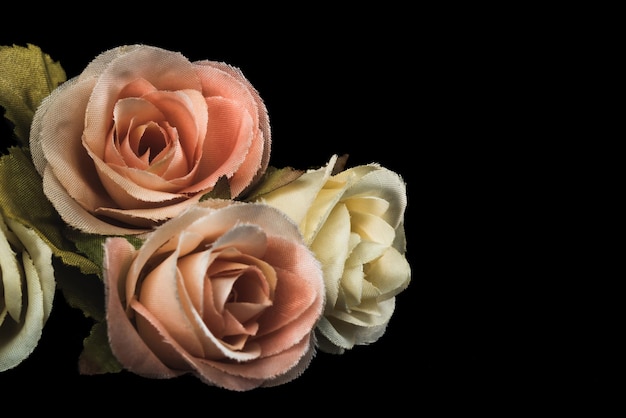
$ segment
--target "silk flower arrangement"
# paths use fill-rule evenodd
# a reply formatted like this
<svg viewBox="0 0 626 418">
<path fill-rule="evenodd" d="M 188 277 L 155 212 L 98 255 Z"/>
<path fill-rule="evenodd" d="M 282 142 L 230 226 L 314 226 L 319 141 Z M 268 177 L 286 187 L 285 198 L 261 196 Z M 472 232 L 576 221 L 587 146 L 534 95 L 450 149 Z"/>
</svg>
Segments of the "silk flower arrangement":
<svg viewBox="0 0 626 418">
<path fill-rule="evenodd" d="M 206 384 L 236 391 L 281 385 L 301 376 L 319 351 L 340 355 L 359 345 L 372 344 L 382 337 L 394 311 L 397 295 L 409 286 L 411 271 L 406 255 L 404 216 L 407 203 L 406 185 L 400 175 L 375 163 L 347 167 L 347 156 L 334 155 L 316 168 L 275 167 L 269 164 L 272 144 L 268 111 L 259 93 L 239 69 L 223 62 L 204 60 L 192 62 L 180 53 L 142 44 L 119 46 L 97 55 L 80 74 L 67 80 L 63 67 L 35 45 L 0 47 L 0 102 L 16 139 L 0 159 L 0 372 L 16 367 L 34 351 L 51 312 L 57 287 L 71 306 L 81 309 L 94 323 L 77 360 L 80 374 L 91 375 L 126 370 L 147 378 L 171 378 L 191 373 Z"/>
</svg>

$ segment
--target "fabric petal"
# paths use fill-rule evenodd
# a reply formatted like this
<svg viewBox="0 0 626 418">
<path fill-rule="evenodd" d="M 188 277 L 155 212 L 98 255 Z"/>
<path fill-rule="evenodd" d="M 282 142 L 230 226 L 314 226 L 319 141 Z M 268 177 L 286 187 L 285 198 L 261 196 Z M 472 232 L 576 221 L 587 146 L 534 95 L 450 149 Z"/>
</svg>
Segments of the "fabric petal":
<svg viewBox="0 0 626 418">
<path fill-rule="evenodd" d="M 54 296 L 56 289 L 56 283 L 52 261 L 52 250 L 39 236 L 35 231 L 11 219 L 6 219 L 7 224 L 20 240 L 33 264 L 37 273 L 42 294 L 43 306 L 43 318 L 45 322 L 51 314 Z"/>
<path fill-rule="evenodd" d="M 105 139 L 103 134 L 110 131 L 114 105 L 125 86 L 137 79 L 142 78 L 154 85 L 156 89 L 165 91 L 169 90 L 173 91 L 186 89 L 201 90 L 200 81 L 191 63 L 180 53 L 144 45 L 138 48 L 117 49 L 107 55 L 111 59 L 106 61 L 101 58 L 102 64 L 99 68 L 100 73 L 90 96 L 89 102 L 85 111 L 85 126 L 83 140 L 90 151 L 99 158 L 103 158 Z"/>
<path fill-rule="evenodd" d="M 16 254 L 11 247 L 10 243 L 7 239 L 7 235 L 11 233 L 6 225 L 2 216 L 0 214 L 0 276 L 3 293 L 2 292 L 3 299 L 0 305 L 2 311 L 6 311 L 14 321 L 19 323 L 22 313 L 23 290 L 21 269 Z"/>
<path fill-rule="evenodd" d="M 156 356 L 139 335 L 128 317 L 123 303 L 128 298 L 133 300 L 134 294 L 127 294 L 124 290 L 124 280 L 127 275 L 131 261 L 135 253 L 134 247 L 124 238 L 108 238 L 104 245 L 103 273 L 105 288 L 107 330 L 111 347 L 113 353 L 126 369 L 134 373 L 144 376 L 158 378 L 168 378 L 180 376 L 183 372 L 170 369 Z"/>
<path fill-rule="evenodd" d="M 302 225 L 306 218 L 309 208 L 311 207 L 319 192 L 324 186 L 330 176 L 337 157 L 333 156 L 329 163 L 324 167 L 309 171 L 292 182 L 288 184 L 262 196 L 258 201 L 280 209 L 299 225 Z"/>
<path fill-rule="evenodd" d="M 46 318 L 44 304 L 44 295 L 41 286 L 41 282 L 36 268 L 32 260 L 25 251 L 21 256 L 23 264 L 28 303 L 26 307 L 25 315 L 19 319 L 15 332 L 8 335 L 4 335 L 6 328 L 3 327 L 3 333 L 0 337 L 0 372 L 13 368 L 30 356 L 35 349 L 41 337 Z M 4 340 L 8 337 L 8 341 Z"/>
</svg>

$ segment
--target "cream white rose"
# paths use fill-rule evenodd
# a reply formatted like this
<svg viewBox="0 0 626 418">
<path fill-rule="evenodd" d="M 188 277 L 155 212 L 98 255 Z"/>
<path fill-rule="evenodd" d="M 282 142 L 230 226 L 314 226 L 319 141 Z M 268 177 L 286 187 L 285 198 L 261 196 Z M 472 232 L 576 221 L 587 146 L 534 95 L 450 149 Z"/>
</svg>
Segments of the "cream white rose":
<svg viewBox="0 0 626 418">
<path fill-rule="evenodd" d="M 395 309 L 395 297 L 409 285 L 411 273 L 410 266 L 405 256 L 406 248 L 404 225 L 404 216 L 407 203 L 406 186 L 403 180 L 397 173 L 375 164 L 362 165 L 347 169 L 332 175 L 338 156 L 333 156 L 327 166 L 316 170 L 309 170 L 296 180 L 262 196 L 258 200 L 282 210 L 298 224 L 307 244 L 321 263 L 325 281 L 326 303 L 323 317 L 317 325 L 318 343 L 322 351 L 340 354 L 356 345 L 373 343 L 383 335 Z"/>
<path fill-rule="evenodd" d="M 45 324 L 50 316 L 56 285 L 52 263 L 52 251 L 34 231 L 11 219 L 5 218 L 0 213 L 0 372 L 14 368 L 31 355 L 39 342 Z"/>
</svg>

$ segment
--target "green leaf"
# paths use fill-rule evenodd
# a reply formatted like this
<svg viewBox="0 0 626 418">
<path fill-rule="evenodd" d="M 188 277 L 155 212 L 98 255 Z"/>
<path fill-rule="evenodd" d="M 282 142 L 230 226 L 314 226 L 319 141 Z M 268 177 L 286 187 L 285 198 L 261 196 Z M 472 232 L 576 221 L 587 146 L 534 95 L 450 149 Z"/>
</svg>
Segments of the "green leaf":
<svg viewBox="0 0 626 418">
<path fill-rule="evenodd" d="M 54 61 L 48 54 L 43 53 L 39 47 L 28 43 L 26 47 L 16 45 L 10 46 L 0 46 L 0 106 L 5 107 L 5 117 L 13 123 L 15 135 L 23 145 L 27 145 L 29 141 L 30 126 L 35 112 L 43 99 L 62 83 L 66 81 L 66 73 L 59 63 Z"/>
<path fill-rule="evenodd" d="M 81 374 L 89 375 L 120 372 L 123 368 L 112 352 L 108 341 L 106 321 L 94 323 L 90 334 L 83 342 L 83 350 L 80 355 L 79 360 L 79 369 Z"/>
<path fill-rule="evenodd" d="M 58 288 L 62 291 L 64 298 L 70 306 L 81 310 L 85 316 L 98 321 L 105 319 L 104 285 L 100 277 L 94 274 L 88 275 L 83 274 L 76 267 L 67 265 L 62 263 L 59 258 L 54 258 L 53 263 L 56 274 Z"/>
<path fill-rule="evenodd" d="M 83 274 L 100 274 L 100 266 L 77 251 L 73 243 L 66 238 L 65 233 L 67 227 L 43 192 L 42 179 L 32 163 L 28 149 L 20 147 L 11 147 L 5 155 L 0 156 L 0 209 L 5 217 L 14 219 L 36 231 L 41 237 L 53 250 L 53 254 L 61 259 L 65 264 L 78 267 Z"/>
<path fill-rule="evenodd" d="M 277 168 L 270 166 L 268 168 L 259 182 L 246 196 L 244 200 L 249 201 L 257 200 L 261 196 L 287 184 L 299 178 L 305 171 L 296 169 L 291 167 Z"/>
<path fill-rule="evenodd" d="M 85 255 L 90 260 L 98 266 L 98 274 L 101 275 L 103 262 L 104 250 L 103 246 L 106 239 L 110 237 L 106 235 L 90 234 L 74 229 L 68 229 L 65 235 L 69 240 L 73 242 L 80 253 Z M 122 237 L 132 244 L 135 248 L 139 248 L 143 242 L 139 237 L 130 235 Z"/>
<path fill-rule="evenodd" d="M 231 193 L 230 186 L 228 180 L 226 176 L 221 176 L 216 183 L 216 184 L 212 190 L 201 197 L 200 202 L 204 201 L 208 199 L 224 199 L 228 200 L 231 199 Z"/>
<path fill-rule="evenodd" d="M 8 149 L 8 154 L 0 156 L 0 212 L 5 218 L 13 219 L 30 228 L 50 247 L 54 256 L 60 263 L 55 263 L 55 275 L 58 287 L 62 290 L 65 298 L 71 306 L 81 309 L 86 316 L 99 320 L 104 319 L 104 291 L 101 279 L 101 262 L 97 263 L 78 251 L 74 243 L 67 238 L 69 228 L 60 217 L 43 192 L 42 181 L 32 162 L 27 148 L 13 147 Z"/>
<path fill-rule="evenodd" d="M 106 235 L 90 234 L 74 229 L 68 229 L 65 235 L 68 239 L 74 243 L 78 251 L 98 266 L 98 274 L 101 275 L 101 270 L 103 255 L 103 244 L 107 237 Z"/>
</svg>

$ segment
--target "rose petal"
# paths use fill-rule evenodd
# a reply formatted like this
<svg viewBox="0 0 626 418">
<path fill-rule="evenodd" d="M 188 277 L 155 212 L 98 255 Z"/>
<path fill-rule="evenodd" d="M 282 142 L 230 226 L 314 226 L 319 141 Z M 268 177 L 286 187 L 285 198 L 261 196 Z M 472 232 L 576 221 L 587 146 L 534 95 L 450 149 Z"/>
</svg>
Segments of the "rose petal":
<svg viewBox="0 0 626 418">
<path fill-rule="evenodd" d="M 48 165 L 45 169 L 43 179 L 43 188 L 44 192 L 49 198 L 65 222 L 87 233 L 100 233 L 106 235 L 118 235 L 133 234 L 146 231 L 139 228 L 124 228 L 101 220 L 95 217 L 81 206 L 78 202 L 69 195 L 64 187 L 59 182 L 52 172 L 52 168 Z M 122 216 L 117 216 L 114 210 L 111 214 L 105 209 L 100 209 L 95 212 L 114 218 L 118 217 L 123 219 Z M 154 224 L 145 223 L 146 230 Z M 122 215 L 130 218 L 132 215 L 125 213 Z"/>
<path fill-rule="evenodd" d="M 406 258 L 394 248 L 389 248 L 383 255 L 374 262 L 369 264 L 368 275 L 368 280 L 374 284 L 380 293 L 380 299 L 388 298 L 396 295 L 407 288 L 410 281 L 411 273 L 410 266 Z"/>
<path fill-rule="evenodd" d="M 407 198 L 406 187 L 400 175 L 390 170 L 381 167 L 375 164 L 358 166 L 337 175 L 338 178 L 348 175 L 354 175 L 361 178 L 344 194 L 344 199 L 349 199 L 354 196 L 371 195 L 386 201 L 390 203 L 388 211 L 381 217 L 395 229 L 404 218 L 404 214 L 407 203 Z"/>
<path fill-rule="evenodd" d="M 188 352 L 184 346 L 175 338 L 168 331 L 157 317 L 153 315 L 151 311 L 135 300 L 130 304 L 134 311 L 139 315 L 137 320 L 140 333 L 150 346 L 165 363 L 175 368 L 184 368 L 185 366 L 181 361 L 189 362 L 189 359 L 198 357 Z M 219 340 L 208 330 L 199 317 L 192 315 L 195 320 L 194 324 L 202 337 L 203 349 L 204 353 L 201 357 L 223 360 L 226 358 L 238 361 L 248 361 L 258 358 L 260 351 L 255 344 L 248 344 L 245 351 L 241 350 L 236 351 L 231 349 L 229 345 Z"/>
<path fill-rule="evenodd" d="M 24 247 L 36 270 L 42 294 L 43 304 L 43 316 L 46 322 L 51 313 L 54 296 L 56 289 L 56 283 L 52 261 L 52 250 L 40 237 L 35 231 L 12 219 L 6 219 L 6 223 L 15 234 Z"/>
<path fill-rule="evenodd" d="M 267 109 L 257 91 L 239 69 L 224 63 L 204 60 L 195 62 L 197 69 L 203 85 L 204 96 L 219 96 L 246 104 L 247 112 L 253 119 L 253 124 L 257 127 L 252 133 L 257 140 L 253 141 L 243 164 L 231 179 L 231 189 L 239 190 L 238 184 L 245 183 L 250 176 L 254 176 L 252 180 L 252 185 L 264 173 L 269 163 L 271 144 L 271 133 Z M 220 76 L 220 71 L 225 79 L 225 83 L 218 83 L 214 81 Z M 240 84 L 233 83 L 234 79 Z"/>
<path fill-rule="evenodd" d="M 4 221 L 2 216 L 0 216 L 0 277 L 3 291 L 2 310 L 6 310 L 13 320 L 19 323 L 22 310 L 22 278 L 21 269 L 17 260 L 17 255 L 12 249 L 6 235 L 10 232 Z"/>
<path fill-rule="evenodd" d="M 154 208 L 163 206 L 168 202 L 176 203 L 186 198 L 186 196 L 176 193 L 163 192 L 158 190 L 148 189 L 139 185 L 124 175 L 121 175 L 109 165 L 90 152 L 89 155 L 93 158 L 97 172 L 104 187 L 109 195 L 115 203 L 115 205 L 108 205 L 113 208 L 118 207 L 125 209 L 143 209 Z"/>
<path fill-rule="evenodd" d="M 212 310 L 211 315 L 204 315 L 205 305 L 204 300 L 206 293 L 205 289 L 206 275 L 210 261 L 211 251 L 206 251 L 201 251 L 190 254 L 183 257 L 178 260 L 178 268 L 183 279 L 191 302 L 200 315 L 206 320 L 218 317 L 217 312 Z M 213 329 L 218 324 L 212 324 L 208 327 Z"/>
<path fill-rule="evenodd" d="M 309 211 L 320 191 L 324 186 L 332 172 L 332 168 L 337 157 L 333 156 L 330 161 L 326 166 L 319 169 L 309 171 L 288 184 L 262 196 L 258 201 L 279 208 L 298 224 L 302 229 L 307 243 L 310 243 L 312 234 L 307 230 L 305 222 Z"/>
<path fill-rule="evenodd" d="M 390 206 L 390 202 L 375 196 L 358 196 L 345 199 L 345 204 L 350 212 L 368 213 L 375 216 L 382 217 L 386 213 Z"/>
<path fill-rule="evenodd" d="M 42 278 L 39 275 L 32 260 L 25 251 L 21 256 L 24 269 L 28 303 L 24 317 L 16 318 L 17 324 L 17 328 L 14 335 L 2 335 L 2 340 L 9 336 L 9 341 L 3 341 L 0 345 L 0 372 L 13 368 L 30 356 L 38 344 L 41 337 L 44 325 L 47 319 L 44 306 L 44 294 L 41 287 Z M 51 301 L 46 301 L 46 303 L 51 303 Z"/>
<path fill-rule="evenodd" d="M 177 267 L 178 252 L 173 252 L 169 257 L 161 261 L 159 265 L 153 268 L 142 281 L 138 297 L 139 301 L 159 322 L 172 336 L 177 341 L 192 355 L 200 357 L 204 356 L 202 345 L 196 334 L 196 327 L 190 320 L 188 314 L 189 308 L 186 303 L 188 297 L 181 287 L 181 277 Z"/>
<path fill-rule="evenodd" d="M 345 262 L 355 244 L 351 238 L 350 215 L 344 206 L 337 206 L 330 214 L 323 225 L 321 232 L 316 235 L 316 239 L 311 244 L 311 249 L 321 263 L 324 274 L 325 287 L 327 302 L 330 306 L 334 306 L 337 301 L 340 281 L 343 273 Z"/>
<path fill-rule="evenodd" d="M 296 246 L 280 237 L 273 237 L 268 244 L 269 248 L 265 260 L 275 268 L 278 274 L 279 285 L 276 289 L 273 308 L 264 313 L 259 319 L 260 329 L 255 341 L 262 345 L 264 356 L 275 354 L 289 347 L 293 341 L 297 341 L 304 337 L 313 326 L 320 314 L 324 297 L 323 281 L 319 272 L 320 268 L 317 260 L 310 256 L 309 249 L 303 246 Z"/>
<path fill-rule="evenodd" d="M 246 113 L 241 104 L 236 102 L 217 97 L 210 97 L 206 99 L 209 123 L 202 153 L 201 163 L 198 168 L 197 177 L 202 180 L 188 188 L 182 190 L 182 192 L 191 193 L 207 190 L 214 186 L 220 177 L 224 176 L 229 177 L 231 193 L 236 197 L 243 189 L 243 182 L 247 185 L 251 176 L 260 168 L 258 164 L 254 166 L 252 174 L 241 166 L 247 161 L 250 147 L 254 142 L 253 127 L 253 120 L 250 114 Z M 234 172 L 240 172 L 249 180 L 238 181 L 232 179 Z"/>
<path fill-rule="evenodd" d="M 180 143 L 185 156 L 186 161 L 194 162 L 200 159 L 207 130 L 210 114 L 207 107 L 206 99 L 197 91 L 185 89 L 180 89 L 174 92 L 164 91 L 156 91 L 143 97 L 145 100 L 149 101 L 160 110 L 169 124 L 177 130 Z"/>
<path fill-rule="evenodd" d="M 191 198 L 163 207 L 141 209 L 127 210 L 111 208 L 100 208 L 95 211 L 96 216 L 97 215 L 114 219 L 126 224 L 135 225 L 136 228 L 117 228 L 114 226 L 100 225 L 99 229 L 91 229 L 90 226 L 84 226 L 86 232 L 92 231 L 96 233 L 107 231 L 105 235 L 136 234 L 146 232 L 163 221 L 168 220 L 179 214 L 186 208 L 198 203 L 202 196 L 197 195 Z M 108 231 L 126 231 L 124 233 Z M 79 208 L 75 208 L 76 212 L 80 212 Z"/>
<path fill-rule="evenodd" d="M 145 376 L 162 378 L 175 377 L 181 375 L 183 371 L 175 371 L 166 366 L 145 343 L 137 332 L 126 313 L 124 302 L 127 298 L 132 300 L 135 295 L 124 292 L 124 284 L 119 281 L 125 277 L 129 269 L 129 265 L 135 252 L 134 247 L 123 238 L 108 238 L 104 244 L 103 273 L 105 288 L 107 330 L 112 351 L 115 356 L 129 371 Z"/>
<path fill-rule="evenodd" d="M 334 311 L 331 316 L 341 321 L 345 324 L 355 325 L 357 329 L 353 329 L 348 331 L 342 328 L 342 332 L 356 335 L 360 332 L 357 328 L 367 328 L 379 326 L 386 326 L 390 319 L 393 313 L 395 305 L 395 298 L 391 298 L 377 303 L 374 301 L 369 301 L 364 304 L 364 309 L 356 309 L 350 312 L 339 310 Z M 335 323 L 337 329 L 341 328 Z"/>
<path fill-rule="evenodd" d="M 156 89 L 165 91 L 169 90 L 173 91 L 186 89 L 197 90 L 201 89 L 200 81 L 193 66 L 186 57 L 179 53 L 148 46 L 123 50 L 119 50 L 119 54 L 109 53 L 111 59 L 103 66 L 91 93 L 89 102 L 85 111 L 85 125 L 83 141 L 90 152 L 100 160 L 104 154 L 105 138 L 103 134 L 109 132 L 111 127 L 110 115 L 120 94 L 127 85 L 137 79 L 141 78 L 151 83 Z"/>
<path fill-rule="evenodd" d="M 142 126 L 153 121 L 160 121 L 164 119 L 163 114 L 152 104 L 144 100 L 137 98 L 126 98 L 118 101 L 115 106 L 113 116 L 115 128 L 110 132 L 105 145 L 103 158 L 106 163 L 122 167 L 130 165 L 134 167 L 145 169 L 149 168 L 149 161 L 138 151 L 140 138 L 135 138 L 131 132 L 133 124 Z"/>
<path fill-rule="evenodd" d="M 35 150 L 40 149 L 41 155 L 33 158 L 37 163 L 37 169 L 43 176 L 47 166 L 51 167 L 50 174 L 58 179 L 58 186 L 63 185 L 64 194 L 69 196 L 89 211 L 102 206 L 111 206 L 113 203 L 102 186 L 98 177 L 94 171 L 91 159 L 82 146 L 81 138 L 83 125 L 76 121 L 76 115 L 84 113 L 89 93 L 93 87 L 93 79 L 82 82 L 72 79 L 53 91 L 42 103 L 33 124 L 31 131 L 31 143 Z M 60 193 L 51 193 L 48 197 L 57 209 L 65 205 L 58 200 Z M 43 130 L 42 126 L 56 126 L 54 130 Z M 55 145 L 60 143 L 64 143 L 63 148 Z M 93 172 L 93 176 L 88 175 Z"/>
<path fill-rule="evenodd" d="M 309 358 L 307 354 L 313 354 L 314 349 L 310 343 L 310 335 L 285 350 L 270 357 L 257 358 L 254 362 L 230 363 L 200 359 L 188 358 L 188 362 L 201 377 L 231 390 L 247 390 L 261 386 L 273 386 L 272 379 L 277 378 L 283 382 L 292 380 L 299 375 L 308 363 Z"/>
</svg>

